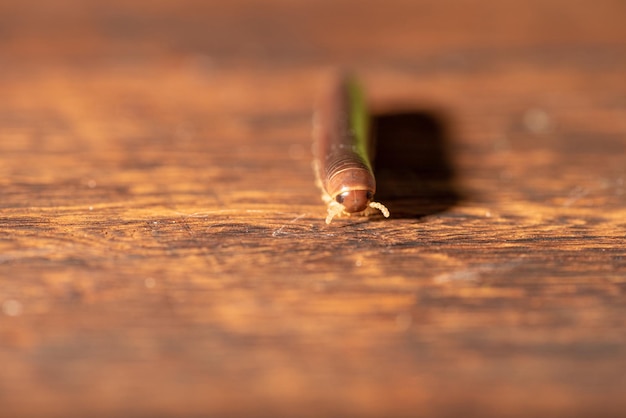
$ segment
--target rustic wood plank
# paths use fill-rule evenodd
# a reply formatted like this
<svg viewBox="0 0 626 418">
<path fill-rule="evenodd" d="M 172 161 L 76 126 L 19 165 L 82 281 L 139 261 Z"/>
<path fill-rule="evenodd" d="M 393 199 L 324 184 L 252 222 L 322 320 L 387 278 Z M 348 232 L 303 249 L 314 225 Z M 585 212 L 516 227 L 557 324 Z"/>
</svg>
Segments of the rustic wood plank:
<svg viewBox="0 0 626 418">
<path fill-rule="evenodd" d="M 503 1 L 463 0 L 455 5 L 399 0 L 354 9 L 356 2 L 233 1 L 218 5 L 198 2 L 83 2 L 60 0 L 54 3 L 2 2 L 0 14 L 0 406 L 10 417 L 147 416 L 300 416 L 620 416 L 626 405 L 626 185 L 626 53 L 623 2 Z M 311 105 L 320 76 L 329 63 L 354 67 L 367 86 L 377 134 L 378 198 L 392 210 L 391 219 L 353 219 L 324 224 L 325 207 L 313 182 L 310 148 Z"/>
</svg>

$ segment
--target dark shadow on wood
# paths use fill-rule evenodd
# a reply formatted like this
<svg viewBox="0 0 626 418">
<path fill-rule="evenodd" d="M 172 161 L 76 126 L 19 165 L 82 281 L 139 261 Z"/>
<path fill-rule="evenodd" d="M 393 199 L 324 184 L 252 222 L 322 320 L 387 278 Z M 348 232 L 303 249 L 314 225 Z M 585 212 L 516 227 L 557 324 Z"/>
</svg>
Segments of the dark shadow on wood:
<svg viewBox="0 0 626 418">
<path fill-rule="evenodd" d="M 461 196 L 455 183 L 455 173 L 449 157 L 449 144 L 445 120 L 442 115 L 421 111 L 410 111 L 402 110 L 373 115 L 372 124 L 373 135 L 376 140 L 375 157 L 375 170 L 377 182 L 376 200 L 387 206 L 393 218 L 418 218 L 442 212 L 459 203 Z"/>
</svg>

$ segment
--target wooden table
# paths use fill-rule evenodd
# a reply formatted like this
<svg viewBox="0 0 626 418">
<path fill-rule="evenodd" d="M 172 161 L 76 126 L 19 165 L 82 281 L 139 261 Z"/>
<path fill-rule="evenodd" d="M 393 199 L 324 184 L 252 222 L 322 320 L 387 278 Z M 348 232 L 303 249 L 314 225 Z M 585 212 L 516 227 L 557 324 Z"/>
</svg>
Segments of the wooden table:
<svg viewBox="0 0 626 418">
<path fill-rule="evenodd" d="M 625 416 L 626 399 L 626 3 L 618 1 L 525 0 L 436 2 L 405 0 L 366 3 L 355 1 L 81 1 L 27 2 L 0 2 L 0 404 L 3 417 L 574 417 Z M 377 133 L 378 199 L 389 207 L 393 217 L 324 221 L 325 209 L 312 177 L 310 147 L 311 106 L 326 67 L 352 67 L 366 85 Z"/>
</svg>

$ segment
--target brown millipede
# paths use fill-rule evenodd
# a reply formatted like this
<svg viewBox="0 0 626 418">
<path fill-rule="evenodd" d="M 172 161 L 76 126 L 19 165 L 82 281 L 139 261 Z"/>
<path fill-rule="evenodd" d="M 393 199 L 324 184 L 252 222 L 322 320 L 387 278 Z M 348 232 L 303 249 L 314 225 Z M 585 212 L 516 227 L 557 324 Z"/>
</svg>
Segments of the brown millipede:
<svg viewBox="0 0 626 418">
<path fill-rule="evenodd" d="M 313 140 L 314 167 L 316 182 L 322 191 L 322 198 L 327 205 L 328 214 L 325 220 L 328 225 L 335 216 L 367 215 L 378 209 L 385 217 L 389 217 L 389 210 L 380 203 L 373 201 L 376 185 L 370 158 L 373 148 L 371 138 L 369 138 L 369 121 L 362 90 L 353 77 L 343 74 L 333 74 L 315 109 L 313 123 Z"/>
</svg>

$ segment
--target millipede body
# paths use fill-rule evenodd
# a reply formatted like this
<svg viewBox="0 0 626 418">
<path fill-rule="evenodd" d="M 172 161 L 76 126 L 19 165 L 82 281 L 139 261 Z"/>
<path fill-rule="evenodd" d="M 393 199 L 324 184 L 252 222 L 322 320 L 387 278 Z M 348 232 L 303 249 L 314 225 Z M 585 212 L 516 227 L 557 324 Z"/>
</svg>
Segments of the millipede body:
<svg viewBox="0 0 626 418">
<path fill-rule="evenodd" d="M 313 124 L 313 142 L 314 166 L 316 181 L 322 192 L 322 198 L 328 206 L 327 225 L 337 216 L 366 215 L 379 211 L 386 217 L 390 217 L 388 209 L 380 203 L 373 201 L 376 185 L 370 158 L 373 148 L 369 132 L 369 119 L 362 90 L 353 77 L 346 75 L 333 75 L 328 82 L 316 106 Z"/>
</svg>

